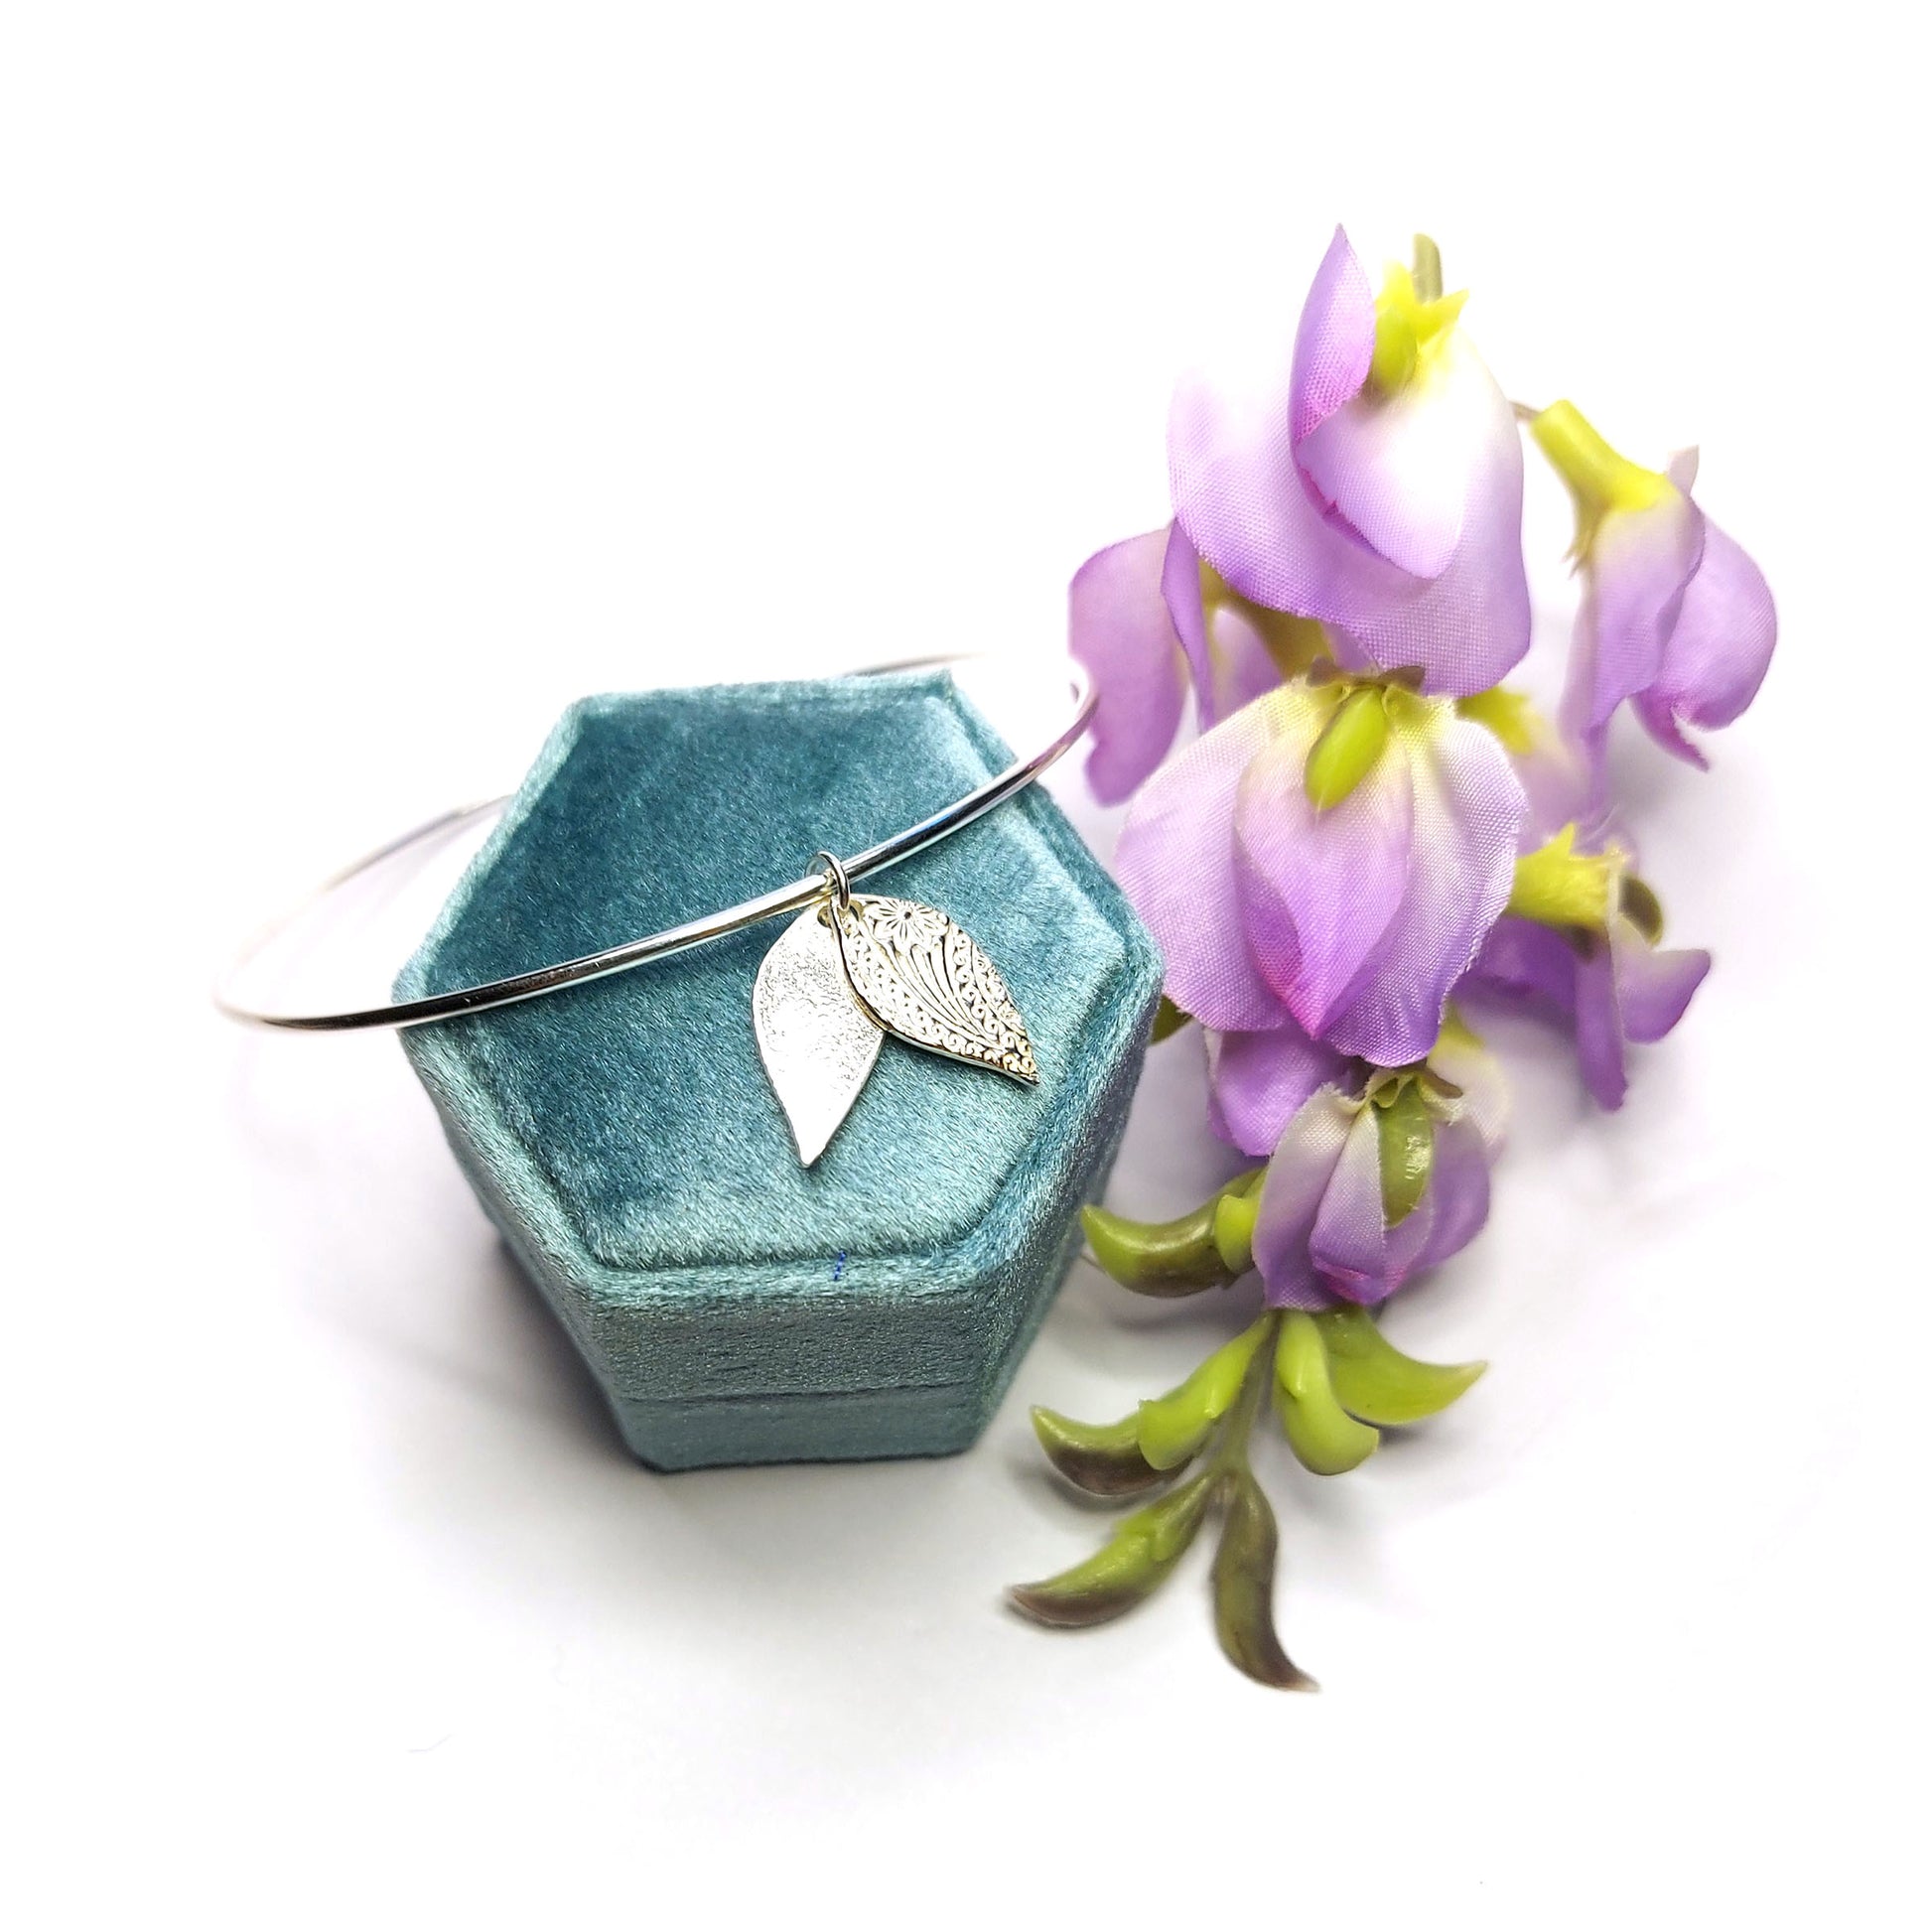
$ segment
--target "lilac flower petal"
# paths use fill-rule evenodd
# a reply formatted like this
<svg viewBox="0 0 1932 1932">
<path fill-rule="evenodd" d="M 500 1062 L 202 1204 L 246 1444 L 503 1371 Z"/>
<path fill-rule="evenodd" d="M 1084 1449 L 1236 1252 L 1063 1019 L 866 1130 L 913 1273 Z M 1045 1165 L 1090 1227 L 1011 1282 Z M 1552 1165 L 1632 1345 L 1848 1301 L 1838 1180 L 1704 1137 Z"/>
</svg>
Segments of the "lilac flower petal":
<svg viewBox="0 0 1932 1932">
<path fill-rule="evenodd" d="M 1599 942 L 1577 964 L 1575 978 L 1575 1030 L 1580 1066 L 1587 1089 L 1599 1106 L 1612 1112 L 1622 1105 L 1627 1089 L 1624 1036 L 1617 997 L 1615 972 L 1610 947 Z"/>
<path fill-rule="evenodd" d="M 1659 1041 L 1676 1027 L 1713 964 L 1710 952 L 1700 949 L 1656 949 L 1650 946 L 1627 920 L 1618 920 L 1610 938 L 1621 1030 L 1626 1038 L 1643 1044 Z"/>
<path fill-rule="evenodd" d="M 1688 496 L 1673 494 L 1647 510 L 1609 512 L 1599 526 L 1591 543 L 1587 594 L 1578 618 L 1562 711 L 1565 728 L 1587 748 L 1593 761 L 1599 759 L 1610 720 L 1619 705 L 1656 681 L 1664 665 L 1665 649 L 1705 544 L 1705 521 Z"/>
<path fill-rule="evenodd" d="M 1259 1203 L 1252 1251 L 1263 1278 L 1267 1306 L 1319 1310 L 1332 1306 L 1332 1297 L 1323 1290 L 1310 1256 L 1310 1238 L 1356 1116 L 1367 1110 L 1332 1087 L 1322 1087 L 1293 1118 L 1268 1166 Z"/>
<path fill-rule="evenodd" d="M 1269 743 L 1274 697 L 1241 710 L 1164 764 L 1136 794 L 1117 845 L 1115 874 L 1165 954 L 1169 997 L 1212 1031 L 1260 1031 L 1282 1026 L 1288 1014 L 1238 937 L 1244 928 L 1236 882 L 1234 827 L 1236 797 L 1248 763 Z"/>
<path fill-rule="evenodd" d="M 1467 358 L 1469 422 L 1482 430 L 1469 451 L 1460 534 L 1439 575 L 1427 580 L 1399 567 L 1324 513 L 1309 492 L 1291 436 L 1289 384 L 1279 377 L 1243 390 L 1195 376 L 1177 386 L 1169 418 L 1170 473 L 1176 517 L 1202 556 L 1242 595 L 1266 607 L 1319 619 L 1347 633 L 1370 661 L 1386 670 L 1420 664 L 1429 691 L 1461 696 L 1499 682 L 1528 648 L 1530 614 L 1521 543 L 1522 452 L 1509 403 L 1465 345 L 1457 347 Z"/>
<path fill-rule="evenodd" d="M 1325 522 L 1302 481 L 1289 429 L 1289 384 L 1279 373 L 1268 382 L 1239 387 L 1196 373 L 1182 378 L 1171 404 L 1169 431 L 1170 478 L 1176 518 L 1201 555 L 1242 595 L 1269 608 L 1333 619 L 1361 578 L 1393 599 L 1412 589 L 1411 581 Z"/>
<path fill-rule="evenodd" d="M 1172 524 L 1162 571 L 1162 593 L 1183 654 L 1195 694 L 1198 726 L 1203 733 L 1283 680 L 1262 635 L 1240 611 L 1222 602 L 1210 612 L 1203 601 L 1199 558 L 1178 522 Z"/>
<path fill-rule="evenodd" d="M 1364 390 L 1296 445 L 1302 470 L 1320 496 L 1373 550 L 1416 578 L 1440 577 L 1452 557 L 1466 520 L 1473 452 L 1489 437 L 1505 434 L 1503 418 L 1493 407 L 1495 384 L 1462 337 L 1450 335 L 1441 367 L 1423 372 L 1398 393 L 1385 397 Z M 1517 434 L 1512 419 L 1505 430 L 1513 441 Z"/>
<path fill-rule="evenodd" d="M 1512 764 L 1525 791 L 1527 808 L 1519 833 L 1519 852 L 1534 851 L 1569 823 L 1582 823 L 1590 817 L 1595 775 L 1584 748 L 1539 715 L 1533 725 L 1534 738 L 1527 752 L 1511 755 Z"/>
<path fill-rule="evenodd" d="M 1201 729 L 1208 729 L 1217 720 L 1208 715 L 1207 698 L 1213 683 L 1211 655 L 1201 590 L 1199 557 L 1177 520 L 1170 524 L 1161 568 L 1160 589 L 1167 611 L 1183 653 L 1200 709 Z"/>
<path fill-rule="evenodd" d="M 1505 916 L 1489 931 L 1465 987 L 1473 994 L 1521 1008 L 1542 1018 L 1569 1023 L 1575 1014 L 1577 954 L 1563 935 L 1548 927 L 1517 917 Z"/>
<path fill-rule="evenodd" d="M 1434 1221 L 1433 1183 L 1414 1210 L 1393 1228 L 1386 1226 L 1382 1197 L 1378 1123 L 1375 1108 L 1364 1106 L 1351 1129 L 1311 1231 L 1309 1253 L 1329 1294 L 1362 1305 L 1378 1305 L 1409 1277 L 1429 1244 Z"/>
<path fill-rule="evenodd" d="M 1292 1118 L 1322 1084 L 1341 1084 L 1348 1062 L 1292 1022 L 1272 1031 L 1210 1035 L 1208 1044 L 1210 1125 L 1217 1136 L 1249 1155 L 1269 1155 L 1275 1150 Z"/>
<path fill-rule="evenodd" d="M 1467 473 L 1460 535 L 1439 574 L 1396 605 L 1358 601 L 1356 616 L 1344 611 L 1337 618 L 1385 667 L 1422 666 L 1425 691 L 1457 697 L 1487 689 L 1504 679 L 1529 648 L 1531 613 L 1522 542 L 1523 453 L 1511 404 L 1465 343 L 1454 348 L 1473 365 L 1473 373 L 1457 378 L 1466 385 Z"/>
<path fill-rule="evenodd" d="M 1435 1266 L 1466 1246 L 1485 1223 L 1490 1205 L 1490 1165 L 1496 1151 L 1469 1116 L 1438 1126 L 1428 1191 L 1433 1214 L 1426 1242 L 1415 1260 L 1414 1273 Z"/>
<path fill-rule="evenodd" d="M 1386 1231 L 1383 1270 L 1380 1291 L 1362 1299 L 1382 1300 L 1399 1288 L 1425 1265 L 1425 1257 L 1434 1243 L 1434 1229 L 1438 1202 L 1433 1175 L 1431 1184 L 1416 1208 L 1395 1227 Z"/>
<path fill-rule="evenodd" d="M 1250 764 L 1239 789 L 1235 820 L 1238 888 L 1249 947 L 1266 981 L 1305 1030 L 1324 1035 L 1335 1013 L 1383 962 L 1391 926 L 1411 886 L 1411 785 L 1409 760 L 1393 742 L 1347 798 L 1319 813 L 1308 799 L 1304 778 L 1308 755 L 1326 719 L 1315 695 L 1297 685 L 1260 705 L 1276 725 L 1269 742 Z"/>
<path fill-rule="evenodd" d="M 1396 915 L 1385 930 L 1380 963 L 1320 1025 L 1311 1026 L 1338 1049 L 1386 1066 L 1422 1059 L 1437 1040 L 1449 991 L 1469 968 L 1508 900 L 1525 803 L 1523 790 L 1497 741 L 1486 729 L 1446 711 L 1423 723 L 1400 723 L 1391 746 L 1406 755 L 1413 804 L 1408 854 L 1410 884 Z"/>
<path fill-rule="evenodd" d="M 1650 737 L 1674 756 L 1703 771 L 1709 769 L 1709 758 L 1702 748 L 1684 734 L 1671 705 L 1655 692 L 1637 694 L 1632 700 L 1632 710 Z"/>
<path fill-rule="evenodd" d="M 1328 1288 L 1354 1302 L 1377 1302 L 1388 1293 L 1388 1231 L 1385 1225 L 1380 1173 L 1378 1114 L 1374 1105 L 1363 1105 L 1353 1122 L 1309 1237 L 1311 1258 Z M 1410 1224 L 1422 1210 L 1420 1204 L 1402 1225 Z"/>
<path fill-rule="evenodd" d="M 1561 934 L 1520 919 L 1504 918 L 1491 933 L 1465 987 L 1473 997 L 1496 996 L 1573 1028 L 1585 1084 L 1594 1100 L 1609 1111 L 1620 1107 L 1627 1091 L 1627 1042 L 1653 1043 L 1674 1029 L 1709 970 L 1712 956 L 1701 950 L 1653 949 L 1627 918 L 1615 919 L 1608 945 L 1598 941 L 1585 958 Z"/>
<path fill-rule="evenodd" d="M 1166 529 L 1116 544 L 1092 556 L 1073 577 L 1069 593 L 1069 650 L 1089 670 L 1098 696 L 1086 772 L 1094 794 L 1105 804 L 1127 797 L 1146 779 L 1174 741 L 1184 701 L 1178 638 L 1162 595 L 1163 563 L 1170 546 Z"/>
<path fill-rule="evenodd" d="M 1333 623 L 1323 625 L 1323 632 L 1336 666 L 1343 671 L 1364 675 L 1375 675 L 1383 669 L 1361 642 L 1345 629 Z"/>
<path fill-rule="evenodd" d="M 1212 675 L 1211 690 L 1199 697 L 1203 730 L 1283 683 L 1282 672 L 1261 631 L 1243 610 L 1223 602 L 1215 608 L 1208 621 Z"/>
<path fill-rule="evenodd" d="M 1361 391 L 1371 366 L 1376 327 L 1374 292 L 1342 228 L 1338 226 L 1311 286 L 1298 327 L 1291 376 L 1289 430 L 1297 446 Z"/>
<path fill-rule="evenodd" d="M 1731 724 L 1751 703 L 1766 673 L 1776 643 L 1777 619 L 1769 588 L 1757 566 L 1734 540 L 1706 519 L 1702 560 L 1686 591 L 1674 629 L 1665 646 L 1658 675 L 1636 696 L 1634 709 L 1647 730 L 1667 749 L 1701 766 L 1706 762 L 1703 753 L 1683 736 L 1684 724 L 1711 731 Z"/>
</svg>

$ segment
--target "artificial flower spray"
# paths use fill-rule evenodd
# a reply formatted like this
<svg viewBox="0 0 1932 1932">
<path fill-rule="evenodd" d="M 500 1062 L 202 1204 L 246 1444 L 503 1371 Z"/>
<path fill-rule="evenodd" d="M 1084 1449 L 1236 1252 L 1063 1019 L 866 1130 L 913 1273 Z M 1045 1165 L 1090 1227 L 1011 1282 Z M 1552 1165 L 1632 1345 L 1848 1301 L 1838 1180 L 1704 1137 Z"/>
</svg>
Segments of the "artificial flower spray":
<svg viewBox="0 0 1932 1932">
<path fill-rule="evenodd" d="M 1256 397 L 1183 381 L 1168 424 L 1173 522 L 1090 558 L 1070 586 L 1071 647 L 1101 691 L 1088 778 L 1103 802 L 1130 800 L 1116 871 L 1165 954 L 1167 998 L 1157 1035 L 1197 1023 L 1207 1038 L 1209 1127 L 1255 1164 L 1193 1212 L 1160 1225 L 1087 1210 L 1092 1256 L 1125 1289 L 1166 1298 L 1260 1281 L 1260 1311 L 1177 1387 L 1104 1427 L 1035 1412 L 1041 1447 L 1068 1482 L 1135 1505 L 1095 1557 L 1012 1596 L 1028 1615 L 1062 1626 L 1106 1621 L 1153 1594 L 1210 1519 L 1220 1524 L 1211 1582 L 1221 1647 L 1252 1678 L 1291 1689 L 1311 1684 L 1279 1642 L 1272 1607 L 1277 1522 L 1247 1459 L 1251 1433 L 1272 1415 L 1307 1471 L 1337 1477 L 1366 1461 L 1386 1431 L 1426 1422 L 1470 1388 L 1482 1364 L 1423 1364 L 1394 1347 L 1378 1323 L 1391 1297 L 1480 1233 L 1508 1114 L 1504 1072 L 1475 1030 L 1484 1007 L 1507 1002 L 1551 1019 L 1573 1042 L 1585 1087 L 1606 1109 L 1623 1101 L 1630 1045 L 1657 1042 L 1679 1022 L 1712 963 L 1707 952 L 1665 946 L 1663 914 L 1611 796 L 1605 745 L 1624 707 L 1665 751 L 1703 765 L 1693 734 L 1728 726 L 1754 697 L 1775 646 L 1776 617 L 1761 573 L 1692 498 L 1694 457 L 1649 470 L 1616 452 L 1573 403 L 1512 403 L 1477 354 L 1430 239 L 1375 287 L 1339 230 L 1315 275 L 1281 381 Z M 1503 683 L 1531 646 L 1521 520 L 1526 439 L 1573 496 L 1580 594 L 1562 702 L 1551 719 Z M 1197 735 L 1180 745 L 1190 696 Z"/>
</svg>

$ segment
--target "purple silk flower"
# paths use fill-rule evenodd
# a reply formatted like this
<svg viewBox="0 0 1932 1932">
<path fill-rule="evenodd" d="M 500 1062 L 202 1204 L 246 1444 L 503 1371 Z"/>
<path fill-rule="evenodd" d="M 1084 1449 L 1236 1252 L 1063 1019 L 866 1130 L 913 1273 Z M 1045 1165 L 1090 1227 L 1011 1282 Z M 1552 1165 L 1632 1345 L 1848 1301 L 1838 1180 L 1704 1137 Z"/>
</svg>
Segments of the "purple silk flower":
<svg viewBox="0 0 1932 1932">
<path fill-rule="evenodd" d="M 1587 583 L 1574 640 L 1563 710 L 1564 727 L 1582 743 L 1598 774 L 1611 719 L 1626 700 L 1647 732 L 1665 749 L 1702 768 L 1708 760 L 1684 729 L 1718 730 L 1733 722 L 1751 703 L 1767 671 L 1778 633 L 1774 604 L 1762 573 L 1739 545 L 1707 517 L 1690 495 L 1698 462 L 1694 451 L 1677 456 L 1664 474 L 1643 470 L 1611 449 L 1573 405 L 1564 401 L 1535 416 L 1531 430 L 1572 491 L 1579 508 L 1578 552 Z"/>
<path fill-rule="evenodd" d="M 1289 1030 L 1210 1041 L 1217 1120 L 1244 1130 L 1252 1153 L 1272 1148 L 1252 1242 L 1269 1306 L 1320 1310 L 1345 1302 L 1376 1305 L 1413 1277 L 1464 1247 L 1487 1219 L 1490 1167 L 1500 1151 L 1506 1120 L 1506 1089 L 1499 1063 L 1451 1014 L 1423 1069 L 1393 1077 L 1410 1088 L 1410 1107 L 1427 1115 L 1428 1172 L 1415 1198 L 1391 1213 L 1383 1153 L 1390 1077 L 1358 1067 L 1316 1084 L 1290 1109 L 1288 1096 L 1311 1064 L 1307 1042 Z"/>
<path fill-rule="evenodd" d="M 1164 951 L 1169 997 L 1215 1033 L 1257 1033 L 1295 1024 L 1338 1053 L 1392 1068 L 1421 1060 L 1437 1039 L 1448 996 L 1508 900 L 1525 802 L 1522 787 L 1495 737 L 1443 700 L 1385 689 L 1389 731 L 1373 762 L 1345 797 L 1319 810 L 1308 797 L 1308 757 L 1343 698 L 1343 687 L 1297 681 L 1252 702 L 1162 766 L 1136 796 L 1117 847 L 1116 874 Z"/>
<path fill-rule="evenodd" d="M 1289 367 L 1248 394 L 1193 376 L 1178 385 L 1170 415 L 1169 458 L 1174 516 L 1191 545 L 1237 593 L 1261 606 L 1318 620 L 1336 632 L 1338 653 L 1347 668 L 1392 670 L 1419 665 L 1429 694 L 1468 695 L 1495 685 L 1529 647 L 1530 612 L 1521 541 L 1522 452 L 1512 409 L 1456 322 L 1461 297 L 1421 299 L 1407 270 L 1393 269 L 1379 303 L 1343 231 L 1337 229 L 1304 308 Z"/>
<path fill-rule="evenodd" d="M 1621 1106 L 1628 1088 L 1627 1049 L 1630 1043 L 1656 1043 L 1676 1027 L 1713 964 L 1710 952 L 1662 947 L 1663 917 L 1657 899 L 1632 872 L 1633 854 L 1628 840 L 1601 822 L 1583 835 L 1567 825 L 1525 864 L 1565 867 L 1586 878 L 1600 900 L 1594 928 L 1559 926 L 1520 916 L 1503 916 L 1489 933 L 1471 975 L 1458 992 L 1516 1005 L 1572 1029 L 1586 1087 L 1597 1104 L 1609 1111 Z"/>
</svg>

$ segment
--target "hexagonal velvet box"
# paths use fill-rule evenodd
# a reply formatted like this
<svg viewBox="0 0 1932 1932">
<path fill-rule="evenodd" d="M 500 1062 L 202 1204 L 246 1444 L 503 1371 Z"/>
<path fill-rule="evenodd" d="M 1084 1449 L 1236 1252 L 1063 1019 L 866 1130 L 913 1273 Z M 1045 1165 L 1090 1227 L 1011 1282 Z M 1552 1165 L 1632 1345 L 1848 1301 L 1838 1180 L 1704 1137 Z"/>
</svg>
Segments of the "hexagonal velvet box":
<svg viewBox="0 0 1932 1932">
<path fill-rule="evenodd" d="M 755 1044 L 751 998 L 759 962 L 785 927 L 775 920 L 631 972 L 497 1012 L 408 1031 L 402 1038 L 484 1208 L 589 1364 L 631 1450 L 654 1467 L 941 1453 L 965 1449 L 983 1429 L 1076 1251 L 1079 1207 L 1104 1185 L 1138 1076 L 1162 977 L 1154 942 L 1050 798 L 1038 787 L 862 887 L 941 906 L 997 961 L 1032 1033 L 1040 1075 L 1034 1088 L 889 1039 L 852 1112 L 812 1169 L 801 1168 Z M 853 852 L 917 821 L 1011 762 L 1011 754 L 941 671 L 591 698 L 569 711 L 395 988 L 406 998 L 584 953 L 725 906 L 801 876 L 817 848 Z"/>
</svg>

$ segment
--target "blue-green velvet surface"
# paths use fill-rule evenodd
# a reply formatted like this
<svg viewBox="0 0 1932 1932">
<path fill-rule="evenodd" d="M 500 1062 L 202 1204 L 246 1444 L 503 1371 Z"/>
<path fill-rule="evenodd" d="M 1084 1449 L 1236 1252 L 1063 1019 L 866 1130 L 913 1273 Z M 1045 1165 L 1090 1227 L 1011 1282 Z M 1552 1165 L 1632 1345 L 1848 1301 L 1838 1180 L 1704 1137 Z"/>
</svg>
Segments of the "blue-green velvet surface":
<svg viewBox="0 0 1932 1932">
<path fill-rule="evenodd" d="M 888 1040 L 853 1112 L 813 1170 L 801 1170 L 757 1053 L 749 1007 L 753 978 L 777 922 L 613 979 L 403 1037 L 480 1197 L 584 1352 L 634 1449 L 657 1465 L 928 1452 L 963 1447 L 977 1435 L 1066 1267 L 1079 1203 L 1103 1183 L 1139 1066 L 1161 971 L 1151 940 L 1051 801 L 1038 788 L 864 887 L 942 905 L 994 956 L 1030 1025 L 1042 1075 L 1034 1089 Z M 586 952 L 713 910 L 800 876 L 816 847 L 855 851 L 948 803 L 1011 758 L 943 672 L 593 698 L 572 709 L 396 988 L 408 997 Z"/>
</svg>

